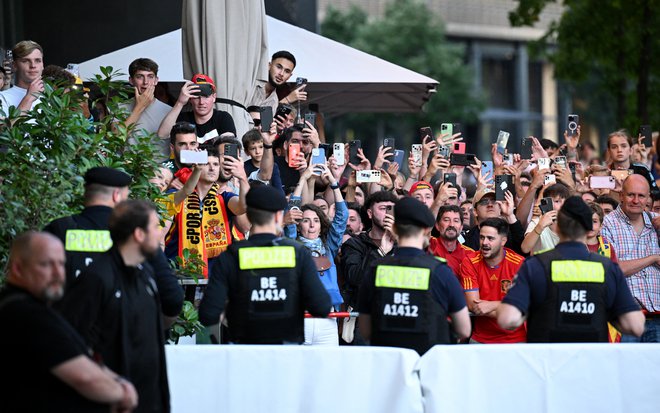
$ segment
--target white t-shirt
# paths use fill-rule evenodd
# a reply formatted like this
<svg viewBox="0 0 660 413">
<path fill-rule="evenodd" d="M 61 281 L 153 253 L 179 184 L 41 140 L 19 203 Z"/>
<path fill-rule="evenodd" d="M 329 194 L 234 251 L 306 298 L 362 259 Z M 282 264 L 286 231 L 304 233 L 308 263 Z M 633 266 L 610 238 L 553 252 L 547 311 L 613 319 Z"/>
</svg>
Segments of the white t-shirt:
<svg viewBox="0 0 660 413">
<path fill-rule="evenodd" d="M 533 248 L 531 252 L 532 255 L 544 250 L 553 249 L 559 242 L 559 236 L 555 233 L 548 227 L 543 229 Z M 538 217 L 531 220 L 524 235 L 526 235 L 531 232 L 537 226 L 539 222 L 539 218 Z"/>
<path fill-rule="evenodd" d="M 22 100 L 25 96 L 28 90 L 17 86 L 14 86 L 4 91 L 0 92 L 0 110 L 4 111 L 6 115 L 10 106 L 18 107 Z M 37 98 L 33 103 L 30 109 L 33 109 L 39 102 L 41 98 Z"/>
</svg>

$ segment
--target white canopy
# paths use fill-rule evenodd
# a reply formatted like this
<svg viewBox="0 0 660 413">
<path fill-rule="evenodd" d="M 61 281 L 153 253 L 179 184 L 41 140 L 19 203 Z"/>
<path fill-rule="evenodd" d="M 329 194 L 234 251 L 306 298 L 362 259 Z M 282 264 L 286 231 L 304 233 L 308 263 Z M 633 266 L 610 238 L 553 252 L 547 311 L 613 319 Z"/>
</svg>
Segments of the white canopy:
<svg viewBox="0 0 660 413">
<path fill-rule="evenodd" d="M 308 78 L 309 103 L 317 103 L 326 116 L 355 112 L 418 112 L 438 84 L 436 80 L 316 34 L 267 16 L 269 55 L 279 50 L 288 50 L 296 56 L 297 63 L 292 80 L 297 76 Z M 159 77 L 162 82 L 183 82 L 181 29 L 172 32 L 135 44 L 81 63 L 80 72 L 82 78 L 87 79 L 99 72 L 99 66 L 109 66 L 127 73 L 128 63 L 139 57 L 149 57 L 159 64 Z"/>
</svg>

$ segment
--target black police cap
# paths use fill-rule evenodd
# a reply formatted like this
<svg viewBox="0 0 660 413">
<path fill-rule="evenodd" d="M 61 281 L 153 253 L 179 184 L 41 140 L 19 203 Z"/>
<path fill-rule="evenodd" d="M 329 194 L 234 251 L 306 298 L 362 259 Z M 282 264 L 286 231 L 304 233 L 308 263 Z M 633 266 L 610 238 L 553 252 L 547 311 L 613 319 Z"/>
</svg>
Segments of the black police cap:
<svg viewBox="0 0 660 413">
<path fill-rule="evenodd" d="M 86 184 L 96 184 L 114 187 L 128 187 L 132 180 L 131 176 L 119 170 L 107 167 L 96 167 L 88 170 L 85 174 L 84 178 Z"/>
<path fill-rule="evenodd" d="M 581 197 L 577 196 L 572 196 L 566 199 L 560 211 L 577 221 L 585 230 L 590 231 L 593 229 L 593 223 L 592 219 L 593 213 L 591 209 Z"/>
<path fill-rule="evenodd" d="M 259 186 L 256 186 L 250 189 L 246 195 L 246 202 L 248 207 L 268 211 L 275 212 L 284 210 L 287 205 L 286 199 L 281 192 L 272 186 L 268 185 L 263 185 Z"/>
<path fill-rule="evenodd" d="M 405 197 L 396 202 L 394 209 L 394 216 L 396 224 L 407 224 L 425 228 L 430 228 L 434 226 L 435 222 L 434 218 L 429 208 L 417 199 L 410 197 Z"/>
</svg>

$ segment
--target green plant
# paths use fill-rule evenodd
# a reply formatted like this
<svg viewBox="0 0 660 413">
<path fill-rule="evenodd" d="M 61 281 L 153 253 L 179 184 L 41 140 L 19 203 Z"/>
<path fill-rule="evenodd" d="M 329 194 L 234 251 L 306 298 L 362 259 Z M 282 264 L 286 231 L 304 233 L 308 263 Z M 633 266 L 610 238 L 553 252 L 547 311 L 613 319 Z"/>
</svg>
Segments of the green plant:
<svg viewBox="0 0 660 413">
<path fill-rule="evenodd" d="M 169 341 L 175 344 L 177 344 L 181 336 L 191 336 L 202 331 L 203 327 L 199 322 L 196 304 L 189 301 L 184 301 L 183 309 L 170 329 Z M 176 256 L 176 262 L 171 265 L 179 278 L 188 279 L 193 279 L 196 287 L 199 283 L 199 280 L 203 273 L 206 264 L 200 255 L 185 248 L 182 252 L 182 257 Z"/>
<path fill-rule="evenodd" d="M 180 337 L 185 336 L 192 336 L 192 335 L 200 332 L 203 328 L 202 324 L 199 321 L 198 313 L 193 303 L 189 301 L 184 301 L 182 310 L 174 324 L 170 327 L 169 338 L 171 343 L 178 344 Z"/>
<path fill-rule="evenodd" d="M 133 198 L 154 200 L 159 196 L 156 188 L 147 181 L 154 176 L 156 169 L 157 147 L 153 144 L 155 137 L 123 125 L 129 114 L 120 105 L 130 97 L 130 91 L 123 82 L 115 80 L 121 74 L 108 67 L 100 67 L 101 74 L 94 77 L 92 88 L 100 91 L 100 99 L 104 101 L 111 115 L 96 123 L 84 117 L 80 104 L 87 105 L 87 98 L 78 92 L 47 83 L 39 104 L 30 112 L 22 114 L 15 108 L 10 108 L 9 113 L 0 113 L 0 206 L 0 268 L 5 269 L 11 241 L 15 236 L 27 230 L 39 230 L 53 219 L 78 212 L 82 209 L 83 174 L 90 168 L 97 166 L 109 166 L 124 170 L 132 176 L 131 194 Z"/>
</svg>

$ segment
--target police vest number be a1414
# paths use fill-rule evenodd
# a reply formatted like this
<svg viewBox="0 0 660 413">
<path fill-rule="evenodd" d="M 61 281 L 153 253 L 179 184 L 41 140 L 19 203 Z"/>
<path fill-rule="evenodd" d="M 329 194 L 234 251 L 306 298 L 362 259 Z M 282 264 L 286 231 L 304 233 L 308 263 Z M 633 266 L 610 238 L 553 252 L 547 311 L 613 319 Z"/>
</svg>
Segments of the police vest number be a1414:
<svg viewBox="0 0 660 413">
<path fill-rule="evenodd" d="M 251 302 L 276 301 L 282 301 L 286 300 L 287 296 L 285 288 L 278 288 L 277 283 L 277 277 L 260 277 L 260 289 L 253 289 L 251 293 Z"/>
</svg>

